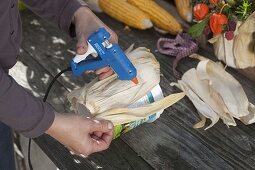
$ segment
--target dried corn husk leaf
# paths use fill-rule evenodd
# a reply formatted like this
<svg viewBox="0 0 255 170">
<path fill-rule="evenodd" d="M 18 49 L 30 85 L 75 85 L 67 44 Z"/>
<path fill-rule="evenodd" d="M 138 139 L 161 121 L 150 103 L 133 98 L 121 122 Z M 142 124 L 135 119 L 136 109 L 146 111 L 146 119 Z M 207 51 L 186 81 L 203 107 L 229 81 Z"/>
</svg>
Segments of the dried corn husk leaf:
<svg viewBox="0 0 255 170">
<path fill-rule="evenodd" d="M 202 80 L 206 80 L 210 81 L 211 90 L 212 89 L 221 96 L 228 110 L 233 116 L 233 117 L 237 118 L 245 116 L 249 114 L 248 107 L 249 104 L 248 99 L 241 85 L 233 76 L 226 72 L 222 66 L 210 60 L 206 60 L 208 61 L 200 61 L 197 67 L 197 71 L 198 77 Z"/>
<path fill-rule="evenodd" d="M 249 102 L 247 97 L 240 83 L 231 75 L 225 71 L 223 65 L 214 62 L 197 54 L 195 54 L 190 57 L 201 60 L 198 65 L 196 69 L 193 68 L 189 70 L 183 75 L 182 79 L 178 81 L 178 87 L 183 90 L 193 103 L 197 109 L 200 116 L 202 120 L 193 126 L 194 128 L 203 127 L 205 123 L 204 117 L 211 119 L 212 123 L 208 128 L 215 124 L 220 117 L 227 126 L 235 126 L 236 124 L 234 118 L 240 119 L 243 123 L 248 124 L 255 122 L 255 106 Z"/>
<path fill-rule="evenodd" d="M 183 93 L 178 93 L 170 95 L 162 99 L 150 104 L 146 105 L 142 107 L 134 108 L 117 108 L 111 109 L 99 114 L 96 114 L 95 118 L 102 119 L 111 120 L 114 125 L 124 124 L 130 122 L 138 120 L 143 119 L 163 109 L 165 109 L 169 107 L 174 104 L 185 96 L 185 93 L 181 92 Z"/>
<path fill-rule="evenodd" d="M 187 83 L 194 92 L 206 103 L 212 108 L 214 112 L 218 114 L 223 121 L 226 122 L 227 125 L 230 125 L 235 126 L 236 124 L 233 118 L 233 117 L 228 114 L 228 109 L 227 109 L 223 100 L 215 91 L 211 90 L 210 83 L 208 80 L 202 80 L 200 76 L 199 78 L 198 71 L 194 69 L 191 69 L 183 75 L 182 80 Z M 218 107 L 219 105 L 223 107 Z"/>
<path fill-rule="evenodd" d="M 126 53 L 128 57 L 135 66 L 137 70 L 137 77 L 139 81 L 139 85 L 135 85 L 132 81 L 124 81 L 118 80 L 116 75 L 111 76 L 105 79 L 100 81 L 97 79 L 94 80 L 80 89 L 75 90 L 68 94 L 68 100 L 71 102 L 73 110 L 77 111 L 77 109 L 84 107 L 90 111 L 93 116 L 99 119 L 106 119 L 112 121 L 116 125 L 127 123 L 145 118 L 156 112 L 160 111 L 170 106 L 185 96 L 185 94 L 183 93 L 174 94 L 162 99 L 155 102 L 142 107 L 134 108 L 127 108 L 138 100 L 143 97 L 157 85 L 159 84 L 160 78 L 160 67 L 158 62 L 152 53 L 148 49 L 141 47 L 136 49 L 132 51 L 131 48 L 127 49 Z"/>
<path fill-rule="evenodd" d="M 250 113 L 246 116 L 240 118 L 240 122 L 241 121 L 246 125 L 247 125 L 251 124 L 255 122 L 255 106 L 251 103 L 249 103 L 249 109 L 248 107 L 249 112 Z"/>
<path fill-rule="evenodd" d="M 234 55 L 233 51 L 233 47 L 234 39 L 232 40 L 227 40 L 224 36 L 224 34 L 216 34 L 212 39 L 208 40 L 209 42 L 213 44 L 214 52 L 217 58 L 227 64 L 227 65 L 231 67 L 236 68 L 236 64 Z M 234 33 L 236 36 L 238 31 L 238 29 L 236 29 Z M 242 23 L 238 22 L 237 27 L 241 25 L 240 24 Z"/>
<path fill-rule="evenodd" d="M 197 109 L 199 113 L 200 113 L 205 117 L 210 119 L 211 120 L 211 124 L 205 129 L 207 129 L 211 127 L 216 123 L 218 122 L 219 118 L 219 117 L 208 104 L 203 101 L 191 88 L 188 83 L 182 80 L 178 80 L 178 85 L 173 83 L 170 85 L 175 85 L 185 93 L 186 95 L 192 102 Z M 193 79 L 194 75 L 195 77 L 193 70 L 195 69 L 190 69 L 190 70 L 186 72 L 183 76 L 187 76 L 187 75 L 191 76 L 190 79 Z M 205 122 L 201 116 L 200 116 L 202 120 L 195 125 L 193 126 L 196 127 L 203 127 Z"/>
<path fill-rule="evenodd" d="M 197 129 L 200 128 L 204 127 L 206 122 L 206 117 L 202 115 L 204 114 L 201 114 L 199 111 L 198 113 L 201 119 L 199 122 L 194 125 L 193 124 L 193 128 Z"/>
<path fill-rule="evenodd" d="M 235 38 L 234 41 L 233 49 L 237 68 L 244 68 L 251 67 L 255 66 L 255 13 L 254 11 L 238 29 L 238 33 Z"/>
</svg>

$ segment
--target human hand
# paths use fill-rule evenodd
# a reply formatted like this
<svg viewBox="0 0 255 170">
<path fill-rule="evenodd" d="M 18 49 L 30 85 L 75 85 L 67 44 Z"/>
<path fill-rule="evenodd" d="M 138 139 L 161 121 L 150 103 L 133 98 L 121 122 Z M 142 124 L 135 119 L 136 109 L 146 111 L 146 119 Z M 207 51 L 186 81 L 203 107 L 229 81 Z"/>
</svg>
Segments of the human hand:
<svg viewBox="0 0 255 170">
<path fill-rule="evenodd" d="M 102 151 L 107 149 L 111 143 L 113 132 L 113 125 L 110 121 L 102 120 L 96 120 L 91 118 L 87 118 L 83 116 L 75 115 L 66 115 L 58 113 L 55 113 L 55 118 L 52 126 L 48 129 L 46 133 L 53 137 L 73 152 L 78 155 L 83 155 L 87 156 L 93 153 Z"/>
<path fill-rule="evenodd" d="M 100 20 L 89 8 L 85 7 L 81 7 L 74 13 L 73 22 L 75 24 L 76 32 L 76 36 L 78 41 L 77 43 L 76 50 L 77 54 L 81 55 L 85 53 L 86 52 L 88 48 L 87 41 L 88 37 L 97 30 L 102 27 L 106 28 L 106 29 L 111 35 L 110 40 L 108 40 L 112 43 L 118 43 L 118 38 L 115 32 L 113 31 Z M 99 74 L 99 79 L 101 80 L 113 74 L 113 70 L 109 67 L 105 67 L 105 68 L 100 69 L 95 72 L 98 76 Z"/>
</svg>

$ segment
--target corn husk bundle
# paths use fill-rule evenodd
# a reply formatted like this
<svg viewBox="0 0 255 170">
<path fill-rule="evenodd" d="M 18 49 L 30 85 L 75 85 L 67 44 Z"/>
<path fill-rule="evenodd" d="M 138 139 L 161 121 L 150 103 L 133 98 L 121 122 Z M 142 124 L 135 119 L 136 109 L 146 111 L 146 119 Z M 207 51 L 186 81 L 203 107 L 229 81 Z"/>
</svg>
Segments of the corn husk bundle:
<svg viewBox="0 0 255 170">
<path fill-rule="evenodd" d="M 150 53 L 148 49 L 141 47 L 131 51 L 130 49 L 126 51 L 127 55 L 136 68 L 137 70 L 137 77 L 139 81 L 139 85 L 135 85 L 132 81 L 124 81 L 118 80 L 116 75 L 113 75 L 105 79 L 100 81 L 96 79 L 82 88 L 73 91 L 68 95 L 68 99 L 72 105 L 72 109 L 79 113 L 79 107 L 83 106 L 91 112 L 90 116 L 94 117 L 98 119 L 104 119 L 112 121 L 114 125 L 119 125 L 130 122 L 143 119 L 155 113 L 172 105 L 179 100 L 184 97 L 184 93 L 173 94 L 155 102 L 141 107 L 135 108 L 129 108 L 129 106 L 144 96 L 150 91 L 157 85 L 159 84 L 160 78 L 160 67 L 158 62 L 152 53 Z"/>
<path fill-rule="evenodd" d="M 195 54 L 191 57 L 197 58 L 201 60 L 197 66 L 197 69 L 193 68 L 189 70 L 183 75 L 182 79 L 177 82 L 179 83 L 172 83 L 183 91 L 193 103 L 197 110 L 201 118 L 200 122 L 194 125 L 194 128 L 199 128 L 204 127 L 207 118 L 211 120 L 211 124 L 205 129 L 212 127 L 220 119 L 228 126 L 236 126 L 235 118 L 241 120 L 245 124 L 250 124 L 255 122 L 255 108 L 253 104 L 249 102 L 247 97 L 241 85 L 233 76 L 226 72 L 224 68 L 220 63 L 216 63 L 208 59 L 206 59 L 201 56 Z"/>
<path fill-rule="evenodd" d="M 254 38 L 255 30 L 255 12 L 253 12 L 245 21 L 244 23 L 238 22 L 237 25 L 235 32 L 234 31 L 235 36 L 233 40 L 227 40 L 223 34 L 220 34 L 209 40 L 209 42 L 213 44 L 215 54 L 219 60 L 223 61 L 225 63 L 229 66 L 235 68 L 242 69 L 255 66 L 255 36 Z"/>
<path fill-rule="evenodd" d="M 177 8 L 177 10 L 182 19 L 186 20 L 184 21 L 191 22 L 192 20 L 192 4 L 191 0 L 175 0 L 175 4 Z"/>
<path fill-rule="evenodd" d="M 85 0 L 88 4 L 90 8 L 96 12 L 100 12 L 103 11 L 110 16 L 119 21 L 133 28 L 144 30 L 150 28 L 154 26 L 161 32 L 173 34 L 175 35 L 182 32 L 182 28 L 178 21 L 168 12 L 157 4 L 155 1 L 151 0 L 94 0 L 96 1 L 90 0 Z"/>
</svg>

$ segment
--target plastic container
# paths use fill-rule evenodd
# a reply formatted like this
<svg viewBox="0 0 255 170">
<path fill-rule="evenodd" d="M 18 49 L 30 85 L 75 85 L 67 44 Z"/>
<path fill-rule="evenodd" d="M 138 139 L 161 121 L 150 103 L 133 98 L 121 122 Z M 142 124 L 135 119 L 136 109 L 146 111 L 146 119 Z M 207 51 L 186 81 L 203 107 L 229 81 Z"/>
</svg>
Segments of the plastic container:
<svg viewBox="0 0 255 170">
<path fill-rule="evenodd" d="M 162 110 L 158 112 L 151 115 L 144 119 L 139 120 L 132 122 L 120 125 L 118 125 L 114 127 L 114 132 L 113 139 L 115 139 L 119 137 L 120 135 L 129 131 L 146 122 L 146 123 L 150 123 L 153 122 L 160 117 L 161 113 L 165 110 Z M 129 107 L 132 108 L 140 107 L 154 102 L 163 98 L 164 98 L 162 90 L 160 86 L 158 85 L 151 90 L 151 91 L 147 93 L 147 95 L 143 97 L 136 102 L 130 105 Z"/>
</svg>

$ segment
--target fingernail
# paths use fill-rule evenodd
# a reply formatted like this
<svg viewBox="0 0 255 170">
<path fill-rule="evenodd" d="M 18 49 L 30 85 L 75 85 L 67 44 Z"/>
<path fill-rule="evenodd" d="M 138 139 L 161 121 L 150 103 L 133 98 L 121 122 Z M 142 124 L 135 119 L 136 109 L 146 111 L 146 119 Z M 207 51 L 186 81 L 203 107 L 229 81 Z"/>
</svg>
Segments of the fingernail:
<svg viewBox="0 0 255 170">
<path fill-rule="evenodd" d="M 112 129 L 113 127 L 112 123 L 108 123 L 108 129 Z"/>
</svg>

